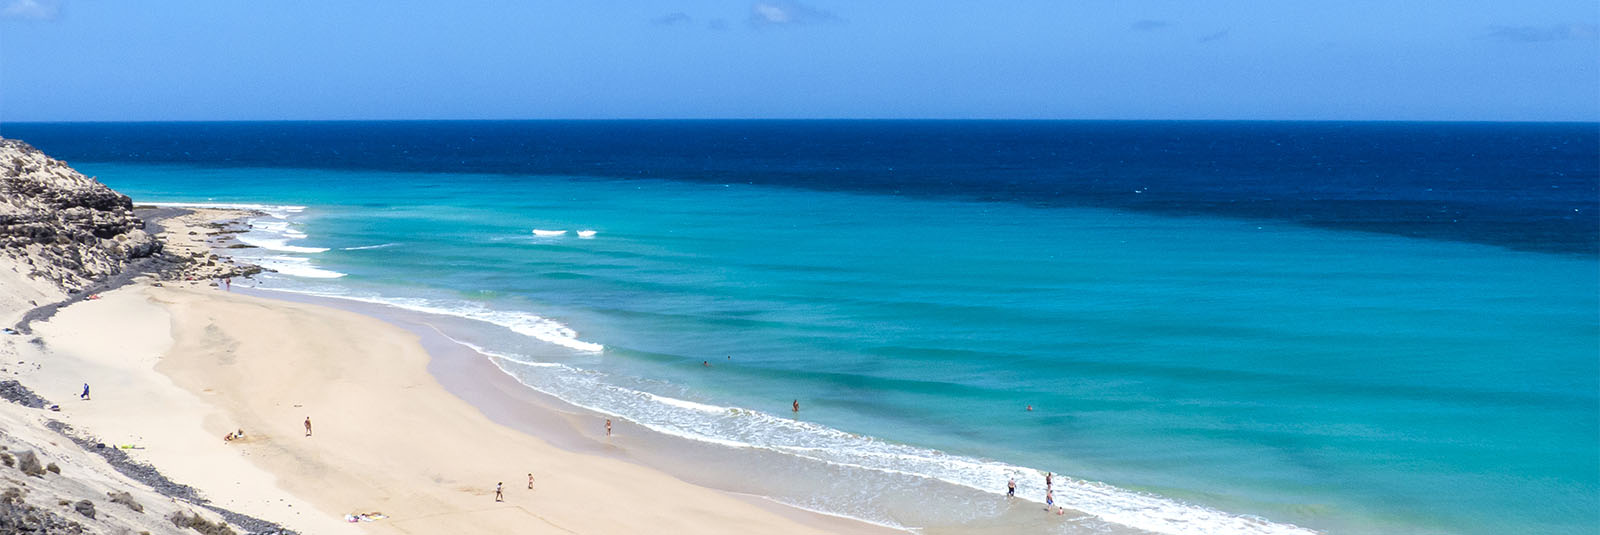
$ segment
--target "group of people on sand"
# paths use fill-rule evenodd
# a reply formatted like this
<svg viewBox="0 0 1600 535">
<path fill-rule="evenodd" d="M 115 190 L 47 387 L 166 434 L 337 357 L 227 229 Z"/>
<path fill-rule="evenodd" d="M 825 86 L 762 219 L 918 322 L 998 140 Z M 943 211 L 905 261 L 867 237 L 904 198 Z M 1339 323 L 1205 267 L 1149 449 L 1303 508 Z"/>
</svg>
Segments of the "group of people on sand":
<svg viewBox="0 0 1600 535">
<path fill-rule="evenodd" d="M 1053 473 L 1047 472 L 1045 476 L 1046 492 L 1046 505 L 1045 510 L 1047 513 L 1053 511 L 1058 515 L 1064 515 L 1064 506 L 1060 507 L 1056 507 L 1054 503 L 1053 492 Z M 1017 485 L 1015 477 L 1008 479 L 1007 490 L 1007 498 L 1014 498 Z"/>
<path fill-rule="evenodd" d="M 242 428 L 235 431 L 236 432 L 231 432 L 224 437 L 224 442 L 230 442 L 236 440 L 241 440 L 245 438 L 245 433 Z"/>
<path fill-rule="evenodd" d="M 497 482 L 495 489 L 494 496 L 496 502 L 504 502 L 503 486 L 503 482 Z M 535 478 L 533 473 L 527 473 L 527 490 L 534 490 Z"/>
</svg>

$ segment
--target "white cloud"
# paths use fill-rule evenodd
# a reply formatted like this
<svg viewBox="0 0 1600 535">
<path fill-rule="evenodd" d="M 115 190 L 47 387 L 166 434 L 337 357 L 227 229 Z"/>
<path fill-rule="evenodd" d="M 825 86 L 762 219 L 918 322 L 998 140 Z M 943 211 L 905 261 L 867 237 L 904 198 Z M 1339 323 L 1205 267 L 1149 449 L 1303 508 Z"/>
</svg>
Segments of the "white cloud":
<svg viewBox="0 0 1600 535">
<path fill-rule="evenodd" d="M 59 16 L 61 0 L 10 0 L 5 2 L 4 7 L 0 9 L 0 18 L 13 19 L 52 20 Z"/>
<path fill-rule="evenodd" d="M 836 22 L 843 21 L 837 16 L 830 12 L 787 0 L 777 0 L 765 2 L 759 2 L 752 5 L 749 23 L 758 27 L 792 26 L 819 23 Z"/>
</svg>

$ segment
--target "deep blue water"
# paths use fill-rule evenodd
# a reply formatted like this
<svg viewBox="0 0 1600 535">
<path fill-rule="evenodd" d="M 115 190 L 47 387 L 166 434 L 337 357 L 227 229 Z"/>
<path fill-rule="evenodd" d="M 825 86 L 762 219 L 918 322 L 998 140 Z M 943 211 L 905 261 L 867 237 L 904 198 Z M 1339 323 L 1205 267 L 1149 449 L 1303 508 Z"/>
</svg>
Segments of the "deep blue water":
<svg viewBox="0 0 1600 535">
<path fill-rule="evenodd" d="M 341 122 L 0 124 L 0 136 L 24 139 L 62 159 L 223 166 L 651 178 L 1015 202 L 1035 206 L 1104 206 L 1174 214 L 1211 214 L 1292 221 L 1300 224 L 1498 245 L 1524 250 L 1594 254 L 1600 251 L 1600 227 L 1597 223 L 1600 127 L 1594 123 L 1127 122 L 1023 121 L 465 121 L 461 122 Z"/>
<path fill-rule="evenodd" d="M 1590 124 L 818 122 L 456 122 L 0 125 L 0 135 L 24 139 L 141 201 L 261 203 L 269 206 L 237 254 L 279 270 L 260 281 L 265 287 L 359 298 L 438 314 L 442 330 L 481 349 L 531 387 L 671 435 L 753 451 L 772 487 L 738 487 L 800 505 L 916 527 L 1016 526 L 993 495 L 1018 476 L 1024 498 L 1042 500 L 1041 469 L 1057 472 L 1057 499 L 1087 514 L 1042 525 L 1059 534 L 1135 528 L 1164 533 L 1291 532 L 1290 524 L 1342 533 L 1589 533 L 1600 525 L 1600 271 L 1596 263 L 1598 128 Z M 807 407 L 797 420 L 786 417 L 794 397 Z"/>
</svg>

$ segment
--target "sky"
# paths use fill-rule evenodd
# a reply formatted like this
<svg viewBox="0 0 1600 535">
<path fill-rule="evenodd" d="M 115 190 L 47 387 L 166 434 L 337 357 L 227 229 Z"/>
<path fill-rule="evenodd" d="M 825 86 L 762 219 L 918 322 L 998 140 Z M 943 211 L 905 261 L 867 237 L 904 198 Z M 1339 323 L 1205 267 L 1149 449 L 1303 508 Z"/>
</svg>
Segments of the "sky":
<svg viewBox="0 0 1600 535">
<path fill-rule="evenodd" d="M 1152 119 L 1600 121 L 1600 3 L 1593 0 L 1325 0 L 1321 1 L 1143 0 L 552 0 L 365 1 L 351 0 L 0 0 L 0 121 L 737 118 Z"/>
</svg>

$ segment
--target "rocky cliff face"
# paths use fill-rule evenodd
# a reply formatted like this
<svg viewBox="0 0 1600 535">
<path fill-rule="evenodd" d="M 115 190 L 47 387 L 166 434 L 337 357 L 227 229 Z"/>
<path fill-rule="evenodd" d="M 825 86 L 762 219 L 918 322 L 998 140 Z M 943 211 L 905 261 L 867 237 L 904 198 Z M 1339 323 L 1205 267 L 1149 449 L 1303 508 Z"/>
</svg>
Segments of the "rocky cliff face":
<svg viewBox="0 0 1600 535">
<path fill-rule="evenodd" d="M 152 255 L 161 250 L 160 242 L 144 231 L 144 222 L 133 214 L 131 199 L 74 170 L 64 162 L 53 159 L 27 144 L 18 140 L 0 139 L 0 254 L 11 258 L 29 270 L 28 276 L 50 281 L 68 292 L 78 291 L 97 281 L 121 272 L 131 260 Z"/>
</svg>

